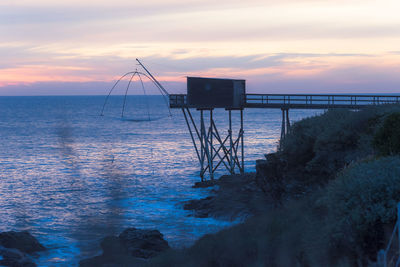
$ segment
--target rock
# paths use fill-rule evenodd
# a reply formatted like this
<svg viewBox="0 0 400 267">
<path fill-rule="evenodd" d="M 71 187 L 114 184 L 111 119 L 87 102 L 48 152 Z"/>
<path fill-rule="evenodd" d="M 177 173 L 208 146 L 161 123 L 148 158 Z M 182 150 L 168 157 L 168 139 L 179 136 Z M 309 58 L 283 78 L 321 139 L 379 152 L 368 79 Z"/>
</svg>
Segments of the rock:
<svg viewBox="0 0 400 267">
<path fill-rule="evenodd" d="M 263 213 L 270 202 L 270 197 L 263 193 L 259 186 L 256 184 L 255 173 L 244 173 L 246 174 L 229 175 L 225 175 L 213 181 L 218 186 L 212 191 L 210 196 L 200 199 L 191 200 L 183 202 L 183 209 L 193 211 L 189 216 L 200 218 L 212 217 L 220 220 L 231 221 L 238 219 L 242 220 L 252 215 Z"/>
<path fill-rule="evenodd" d="M 127 249 L 121 241 L 119 237 L 113 236 L 107 236 L 109 237 L 105 237 L 101 242 L 100 245 L 103 251 L 103 255 L 107 256 L 112 255 L 128 254 L 128 250 Z"/>
<path fill-rule="evenodd" d="M 144 264 L 146 259 L 156 256 L 157 254 L 170 248 L 167 242 L 163 239 L 163 235 L 157 230 L 144 230 L 133 228 L 128 228 L 121 233 L 118 237 L 112 236 L 105 237 L 101 242 L 101 247 L 103 251 L 102 255 L 80 261 L 80 267 L 93 266 L 97 267 L 102 266 L 139 266 Z"/>
<path fill-rule="evenodd" d="M 212 213 L 214 205 L 213 205 L 215 197 L 213 196 L 208 196 L 208 197 L 201 199 L 190 200 L 186 202 L 184 202 L 184 207 L 183 205 L 184 210 L 193 210 L 194 214 L 192 215 L 197 218 L 205 218 L 209 217 L 209 214 Z"/>
<path fill-rule="evenodd" d="M 30 234 L 30 233 L 26 231 L 18 232 L 12 231 L 8 231 L 10 232 L 4 232 L 0 233 L 0 245 L 6 248 L 13 248 L 17 249 L 22 252 L 27 253 L 31 253 L 45 250 L 45 247 L 37 241 L 37 239 Z"/>
<path fill-rule="evenodd" d="M 37 265 L 23 253 L 17 249 L 11 248 L 6 248 L 2 246 L 0 246 L 0 266 L 24 267 L 34 267 Z"/>
<path fill-rule="evenodd" d="M 24 254 L 18 250 L 16 249 L 12 249 L 8 248 L 0 247 L 0 254 L 3 258 L 4 259 L 15 260 L 19 260 L 23 258 L 24 256 Z"/>
<path fill-rule="evenodd" d="M 191 187 L 194 188 L 204 188 L 211 187 L 217 185 L 218 181 L 218 180 L 214 179 L 216 180 L 208 180 L 200 182 L 195 182 L 195 184 Z"/>
<path fill-rule="evenodd" d="M 167 242 L 163 239 L 163 235 L 157 230 L 142 230 L 134 228 L 128 228 L 122 232 L 119 236 L 119 238 L 128 250 L 131 255 L 135 257 L 142 258 L 149 258 L 154 256 L 161 252 L 170 248 Z"/>
<path fill-rule="evenodd" d="M 32 253 L 45 250 L 44 246 L 38 242 L 36 238 L 32 236 L 29 232 L 25 231 L 20 232 L 11 231 L 0 233 L 0 266 L 25 267 L 33 267 L 37 265 L 24 253 Z"/>
<path fill-rule="evenodd" d="M 106 255 L 102 254 L 102 255 L 80 261 L 79 264 L 80 267 L 118 267 L 137 266 L 141 266 L 145 265 L 145 261 L 144 259 L 136 258 L 127 254 L 122 254 L 118 253 L 120 254 L 112 254 Z"/>
</svg>

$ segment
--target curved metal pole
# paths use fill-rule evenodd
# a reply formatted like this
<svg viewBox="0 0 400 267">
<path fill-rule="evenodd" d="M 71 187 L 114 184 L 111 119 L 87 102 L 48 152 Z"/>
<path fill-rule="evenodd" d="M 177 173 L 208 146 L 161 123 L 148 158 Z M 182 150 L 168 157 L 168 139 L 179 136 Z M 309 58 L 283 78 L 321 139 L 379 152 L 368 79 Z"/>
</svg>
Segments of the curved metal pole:
<svg viewBox="0 0 400 267">
<path fill-rule="evenodd" d="M 163 96 L 163 98 L 168 108 L 169 114 L 169 116 L 173 116 L 172 115 L 169 105 L 169 99 L 166 98 L 167 95 L 169 98 L 169 94 L 168 92 L 158 81 L 147 69 L 139 60 L 139 59 L 136 58 L 136 60 L 139 64 L 146 72 L 150 77 L 149 77 L 146 75 L 158 88 Z"/>
<path fill-rule="evenodd" d="M 150 76 L 151 78 L 158 86 L 163 92 L 164 94 L 169 95 L 168 91 L 158 82 L 155 78 L 147 69 L 139 60 L 139 59 L 136 58 L 136 60 L 143 68 Z"/>
<path fill-rule="evenodd" d="M 138 72 L 138 76 L 140 80 L 142 88 L 146 101 L 147 111 L 148 115 L 148 119 L 150 122 L 150 112 L 149 105 L 145 89 L 142 79 L 139 73 Z"/>
<path fill-rule="evenodd" d="M 134 72 L 132 75 L 126 88 L 124 99 L 122 111 L 121 115 L 121 119 L 123 117 L 125 108 L 126 100 L 129 87 L 133 78 L 136 74 L 138 72 Z"/>
<path fill-rule="evenodd" d="M 153 84 L 157 87 L 161 94 L 168 109 L 169 115 L 170 116 L 172 116 L 171 110 L 169 104 L 168 100 L 164 94 L 162 90 L 163 90 L 163 89 L 159 87 L 156 81 L 155 81 L 150 77 L 146 74 L 142 72 L 137 72 L 137 73 L 142 75 L 149 79 L 149 80 L 154 83 Z M 150 72 L 149 74 L 151 75 Z"/>
<path fill-rule="evenodd" d="M 104 103 L 103 106 L 100 116 L 103 116 L 104 109 L 108 99 L 110 95 L 116 86 L 123 78 L 129 74 L 136 73 L 134 72 L 129 72 L 120 77 L 117 81 L 113 86 L 106 98 Z"/>
<path fill-rule="evenodd" d="M 126 76 L 130 74 L 138 74 L 142 75 L 150 80 L 159 90 L 167 106 L 169 114 L 169 116 L 173 116 L 172 115 L 169 105 L 168 100 L 164 94 L 163 89 L 169 96 L 168 92 L 157 84 L 158 82 L 155 80 L 154 80 L 148 75 L 142 72 L 136 71 L 131 71 L 133 72 L 128 72 L 119 78 L 113 86 L 107 96 L 104 102 L 100 116 L 103 116 L 105 107 L 108 100 L 112 92 L 121 80 Z"/>
</svg>

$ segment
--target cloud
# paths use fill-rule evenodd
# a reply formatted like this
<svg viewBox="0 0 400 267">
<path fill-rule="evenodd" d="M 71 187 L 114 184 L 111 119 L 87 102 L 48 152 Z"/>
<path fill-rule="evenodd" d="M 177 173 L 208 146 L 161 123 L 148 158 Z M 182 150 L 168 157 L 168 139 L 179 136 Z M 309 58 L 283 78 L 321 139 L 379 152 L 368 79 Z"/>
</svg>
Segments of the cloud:
<svg viewBox="0 0 400 267">
<path fill-rule="evenodd" d="M 40 82 L 81 82 L 109 82 L 125 72 L 137 68 L 135 58 L 139 57 L 159 77 L 165 81 L 181 84 L 185 76 L 202 76 L 242 77 L 254 81 L 282 81 L 298 79 L 317 78 L 334 70 L 347 68 L 349 74 L 353 65 L 357 71 L 364 64 L 377 71 L 376 75 L 370 72 L 371 77 L 387 77 L 379 73 L 379 69 L 388 69 L 390 74 L 400 63 L 397 50 L 400 38 L 400 19 L 398 15 L 399 2 L 394 0 L 374 1 L 328 1 L 306 0 L 266 1 L 190 0 L 183 2 L 177 0 L 167 1 L 156 0 L 140 1 L 116 0 L 111 2 L 103 0 L 95 1 L 3 0 L 0 4 L 0 33 L 3 42 L 0 46 L 0 85 L 33 84 Z M 334 78 L 328 75 L 328 80 L 334 83 Z M 396 77 L 389 77 L 391 81 L 396 81 Z"/>
<path fill-rule="evenodd" d="M 180 76 L 186 76 L 195 75 L 195 72 L 205 71 L 214 69 L 225 69 L 230 70 L 234 69 L 241 70 L 249 70 L 245 72 L 250 72 L 255 69 L 264 69 L 276 67 L 283 67 L 291 65 L 295 62 L 301 63 L 305 61 L 314 60 L 318 58 L 325 61 L 329 58 L 368 57 L 373 56 L 368 54 L 346 53 L 329 53 L 325 54 L 319 53 L 278 53 L 274 54 L 259 54 L 244 56 L 218 56 L 200 57 L 201 56 L 177 58 L 170 56 L 172 57 L 144 57 L 142 61 L 156 67 L 159 72 L 166 73 L 180 73 Z"/>
<path fill-rule="evenodd" d="M 327 68 L 321 71 L 318 67 L 316 71 L 311 70 L 305 75 L 299 75 L 295 72 L 293 73 L 282 68 L 274 71 L 251 74 L 246 73 L 242 76 L 231 77 L 234 78 L 242 78 L 246 79 L 247 85 L 247 92 L 252 93 L 387 93 L 398 94 L 398 89 L 400 82 L 400 70 L 389 67 L 380 67 L 360 65 L 354 65 L 346 67 Z M 115 80 L 95 82 L 90 81 L 86 82 L 38 82 L 30 84 L 19 84 L 0 87 L 0 95 L 104 95 L 108 93 Z M 161 76 L 156 76 L 159 80 L 170 93 L 185 93 L 186 86 L 185 79 L 167 81 Z M 142 94 L 138 81 L 134 83 L 130 91 L 131 94 Z M 151 83 L 146 81 L 146 87 L 149 94 L 158 94 L 157 90 Z M 126 82 L 121 84 L 114 92 L 114 94 L 124 94 Z"/>
<path fill-rule="evenodd" d="M 270 2 L 257 1 L 243 3 L 223 1 L 218 3 L 209 1 L 190 1 L 186 3 L 154 1 L 141 3 L 118 1 L 107 4 L 103 1 L 97 5 L 80 3 L 62 4 L 36 4 L 26 5 L 4 5 L 0 10 L 0 31 L 11 40 L 17 41 L 46 42 L 99 42 L 103 43 L 128 42 L 140 43 L 147 42 L 185 42 L 234 41 L 246 40 L 250 42 L 257 40 L 262 41 L 275 41 L 305 39 L 312 40 L 319 39 L 400 37 L 400 21 L 396 11 L 400 6 L 394 2 L 386 0 L 387 4 L 377 4 L 373 2 L 366 2 L 361 5 L 354 0 L 345 3 L 318 1 L 284 2 L 277 5 Z"/>
<path fill-rule="evenodd" d="M 163 55 L 151 54 L 140 58 L 145 65 L 155 74 L 169 81 L 181 81 L 186 76 L 237 77 L 255 77 L 275 73 L 284 73 L 294 75 L 309 75 L 316 72 L 320 72 L 330 68 L 336 67 L 341 64 L 346 64 L 368 60 L 371 64 L 379 65 L 388 60 L 379 55 L 360 53 L 257 53 L 250 55 L 230 55 L 222 56 L 210 55 L 206 52 L 200 50 L 196 52 L 189 49 L 179 48 L 175 48 Z M 92 81 L 110 81 L 127 72 L 138 68 L 135 59 L 142 50 L 149 50 L 148 47 L 133 47 L 130 53 L 129 49 L 123 53 L 118 54 L 112 50 L 106 54 L 96 53 L 90 54 L 85 50 L 70 50 L 55 46 L 33 47 L 23 46 L 3 45 L 0 49 L 5 55 L 5 60 L 0 66 L 3 70 L 0 74 L 0 85 L 8 84 L 29 83 L 51 81 L 75 82 Z"/>
</svg>

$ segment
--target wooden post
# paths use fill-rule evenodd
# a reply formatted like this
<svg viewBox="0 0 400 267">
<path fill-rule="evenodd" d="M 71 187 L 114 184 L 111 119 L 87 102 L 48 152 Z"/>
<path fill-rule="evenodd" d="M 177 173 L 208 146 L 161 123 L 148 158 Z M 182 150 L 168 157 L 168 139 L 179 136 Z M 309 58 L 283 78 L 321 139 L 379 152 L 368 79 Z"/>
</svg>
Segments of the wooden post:
<svg viewBox="0 0 400 267">
<path fill-rule="evenodd" d="M 286 134 L 289 132 L 290 128 L 289 112 L 289 109 L 286 109 Z"/>
<path fill-rule="evenodd" d="M 241 134 L 241 165 L 242 163 L 241 170 L 242 175 L 244 172 L 244 132 L 243 127 L 244 129 L 243 124 L 243 109 L 240 110 L 241 122 L 241 130 L 240 128 Z"/>
<path fill-rule="evenodd" d="M 229 110 L 229 128 L 228 133 L 230 141 L 230 170 L 231 174 L 234 174 L 234 168 L 235 164 L 233 156 L 233 147 L 232 130 L 232 123 L 231 110 Z"/>
<path fill-rule="evenodd" d="M 210 150 L 209 167 L 210 179 L 213 180 L 214 180 L 213 162 L 213 148 L 214 150 L 213 143 L 213 109 L 210 109 L 210 119 L 209 136 Z"/>
<path fill-rule="evenodd" d="M 200 133 L 201 151 L 201 159 L 200 161 L 201 169 L 200 173 L 201 181 L 204 181 L 204 157 L 205 155 L 204 150 L 205 152 L 204 145 L 205 145 L 203 141 L 204 139 L 204 125 L 203 110 L 200 110 L 200 128 Z"/>
<path fill-rule="evenodd" d="M 212 173 L 212 169 L 210 168 L 211 164 L 211 160 L 209 146 L 209 137 L 207 133 L 206 133 L 204 120 L 203 111 L 202 109 L 201 112 L 201 119 L 202 137 L 204 149 L 204 155 L 203 159 L 202 168 L 203 176 L 204 174 L 208 167 L 209 170 L 210 176 L 213 180 Z M 207 161 L 208 163 L 207 167 L 204 168 L 204 165 L 205 157 L 207 157 Z"/>
<path fill-rule="evenodd" d="M 286 126 L 285 119 L 285 111 L 282 107 L 281 112 L 282 110 L 282 119 L 281 134 L 281 142 L 284 139 L 285 135 L 285 124 Z"/>
<path fill-rule="evenodd" d="M 201 161 L 200 155 L 194 138 L 191 127 L 189 122 L 185 111 L 183 107 L 182 109 L 182 113 L 183 112 L 186 123 L 191 137 L 192 141 L 194 147 L 199 161 Z M 189 109 L 188 112 L 190 113 Z"/>
</svg>

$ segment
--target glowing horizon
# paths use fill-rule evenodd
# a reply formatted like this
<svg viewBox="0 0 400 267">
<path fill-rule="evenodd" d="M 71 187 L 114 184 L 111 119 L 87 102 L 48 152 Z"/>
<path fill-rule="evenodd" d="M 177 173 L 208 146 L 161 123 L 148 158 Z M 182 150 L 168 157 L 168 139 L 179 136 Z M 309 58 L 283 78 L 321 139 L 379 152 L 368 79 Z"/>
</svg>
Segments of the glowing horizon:
<svg viewBox="0 0 400 267">
<path fill-rule="evenodd" d="M 0 95 L 83 94 L 102 94 L 107 90 L 107 86 L 124 73 L 136 69 L 135 58 L 140 58 L 159 80 L 173 86 L 171 93 L 180 92 L 184 86 L 185 76 L 201 76 L 246 79 L 248 83 L 248 90 L 254 92 L 347 92 L 351 93 L 372 92 L 399 92 L 400 78 L 400 17 L 396 14 L 400 7 L 400 2 L 389 0 L 379 1 L 348 1 L 286 0 L 279 3 L 272 1 L 221 1 L 217 2 L 190 0 L 183 4 L 178 0 L 168 1 L 153 0 L 138 4 L 123 0 L 110 1 L 70 1 L 61 3 L 45 0 L 28 0 L 18 1 L 4 0 L 0 5 L 0 27 L 3 38 L 0 48 L 2 58 L 0 76 Z M 46 92 L 40 90 L 40 86 L 47 87 Z"/>
</svg>

